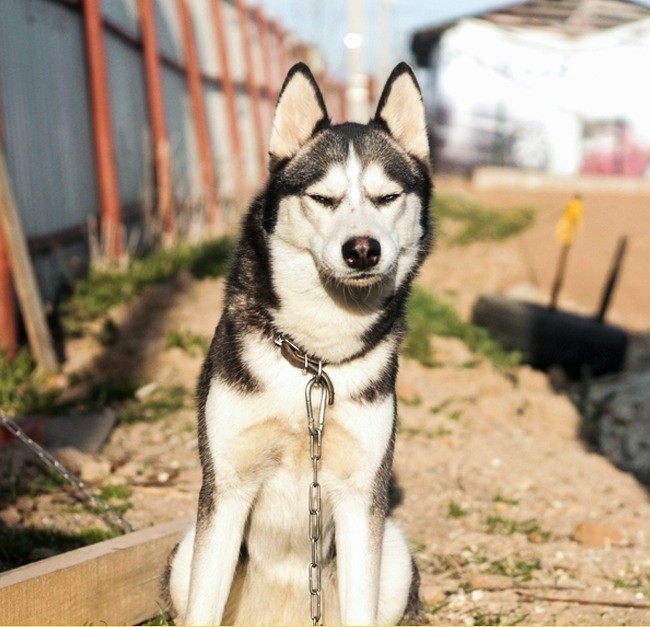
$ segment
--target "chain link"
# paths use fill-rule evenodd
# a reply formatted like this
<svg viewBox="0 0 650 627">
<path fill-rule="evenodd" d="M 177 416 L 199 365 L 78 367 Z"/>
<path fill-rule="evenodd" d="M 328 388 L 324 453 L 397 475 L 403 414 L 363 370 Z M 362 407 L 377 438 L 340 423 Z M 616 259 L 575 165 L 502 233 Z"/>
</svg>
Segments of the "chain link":
<svg viewBox="0 0 650 627">
<path fill-rule="evenodd" d="M 318 363 L 318 372 L 307 384 L 305 391 L 305 396 L 310 444 L 310 458 L 312 462 L 312 481 L 309 488 L 309 536 L 311 544 L 311 561 L 309 565 L 309 589 L 311 597 L 311 613 L 312 625 L 321 625 L 322 611 L 322 549 L 320 541 L 322 530 L 322 508 L 321 487 L 318 476 L 319 464 L 322 453 L 322 439 L 324 427 L 325 413 L 329 398 L 328 387 L 322 383 L 322 362 Z M 321 394 L 318 409 L 318 419 L 315 418 L 313 409 L 312 396 L 314 389 L 321 389 Z"/>
<path fill-rule="evenodd" d="M 125 532 L 132 532 L 137 529 L 112 507 L 92 491 L 77 477 L 66 468 L 52 455 L 33 440 L 18 426 L 16 422 L 9 418 L 4 412 L 0 411 L 0 423 L 24 444 L 37 455 L 37 456 L 46 466 L 60 475 L 77 489 L 87 501 L 98 509 L 99 513 L 110 526 Z"/>
</svg>

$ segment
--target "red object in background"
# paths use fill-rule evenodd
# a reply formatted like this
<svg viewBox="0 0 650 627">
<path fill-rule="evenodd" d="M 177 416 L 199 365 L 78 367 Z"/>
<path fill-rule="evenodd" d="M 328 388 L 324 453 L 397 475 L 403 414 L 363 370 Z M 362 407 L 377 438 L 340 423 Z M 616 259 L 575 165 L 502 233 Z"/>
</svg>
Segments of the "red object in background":
<svg viewBox="0 0 650 627">
<path fill-rule="evenodd" d="M 581 173 L 596 175 L 620 175 L 630 177 L 643 177 L 650 174 L 650 149 L 642 146 L 636 139 L 626 122 L 622 120 L 588 123 L 585 127 L 585 137 Z"/>
</svg>

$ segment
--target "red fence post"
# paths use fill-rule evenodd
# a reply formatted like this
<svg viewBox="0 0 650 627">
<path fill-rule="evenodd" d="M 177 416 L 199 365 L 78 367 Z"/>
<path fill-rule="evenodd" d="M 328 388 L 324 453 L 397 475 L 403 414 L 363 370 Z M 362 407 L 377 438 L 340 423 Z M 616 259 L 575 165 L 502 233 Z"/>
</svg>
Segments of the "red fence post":
<svg viewBox="0 0 650 627">
<path fill-rule="evenodd" d="M 261 179 L 264 180 L 266 176 L 267 148 L 261 105 L 261 101 L 259 87 L 256 77 L 255 66 L 252 53 L 252 40 L 250 26 L 250 20 L 248 8 L 243 0 L 236 0 L 236 5 L 239 11 L 240 25 L 242 31 L 243 45 L 244 49 L 243 51 L 246 69 L 246 78 L 247 90 L 251 101 L 254 126 L 258 149 L 258 156 L 260 164 Z"/>
<path fill-rule="evenodd" d="M 211 147 L 209 127 L 205 107 L 195 35 L 188 6 L 186 0 L 178 0 L 178 13 L 181 27 L 185 61 L 186 76 L 200 157 L 202 178 L 207 200 L 207 215 L 209 223 L 213 226 L 217 223 L 219 216 L 219 205 L 215 179 L 214 161 Z"/>
<path fill-rule="evenodd" d="M 14 297 L 10 263 L 4 234 L 3 230 L 0 230 L 0 351 L 4 351 L 9 359 L 16 355 L 18 348 L 18 332 Z"/>
<path fill-rule="evenodd" d="M 157 209 L 164 233 L 171 234 L 175 231 L 175 218 L 171 192 L 171 179 L 169 145 L 166 127 L 164 98 L 159 65 L 158 47 L 154 6 L 151 0 L 139 0 L 139 11 L 142 39 L 143 59 L 147 92 L 147 97 L 152 136 Z"/>
<path fill-rule="evenodd" d="M 8 358 L 12 358 L 18 352 L 18 336 L 17 313 L 15 304 L 11 269 L 5 237 L 4 230 L 0 228 L 0 351 L 4 351 Z M 0 145 L 4 145 L 4 121 L 2 108 L 0 105 Z"/>
<path fill-rule="evenodd" d="M 83 0 L 82 7 L 87 53 L 94 139 L 100 204 L 102 237 L 106 254 L 113 259 L 118 259 L 123 253 L 123 228 L 119 200 L 118 181 L 115 160 L 106 60 L 103 38 L 101 0 Z"/>
<path fill-rule="evenodd" d="M 275 35 L 277 41 L 279 72 L 283 80 L 289 68 L 287 66 L 286 43 L 286 36 L 279 22 L 274 20 L 269 24 Z"/>
<path fill-rule="evenodd" d="M 229 51 L 226 36 L 222 4 L 223 0 L 211 0 L 215 39 L 217 43 L 222 84 L 224 93 L 233 153 L 235 164 L 238 189 L 238 197 L 241 202 L 248 200 L 248 186 L 245 174 L 245 166 L 243 158 L 242 142 L 236 106 L 236 97 L 231 70 Z"/>
<path fill-rule="evenodd" d="M 277 89 L 273 77 L 273 73 L 271 65 L 271 48 L 269 38 L 269 25 L 262 8 L 258 5 L 253 9 L 259 35 L 262 57 L 264 79 L 265 93 L 267 101 L 267 111 L 273 104 L 274 100 L 277 95 Z"/>
</svg>

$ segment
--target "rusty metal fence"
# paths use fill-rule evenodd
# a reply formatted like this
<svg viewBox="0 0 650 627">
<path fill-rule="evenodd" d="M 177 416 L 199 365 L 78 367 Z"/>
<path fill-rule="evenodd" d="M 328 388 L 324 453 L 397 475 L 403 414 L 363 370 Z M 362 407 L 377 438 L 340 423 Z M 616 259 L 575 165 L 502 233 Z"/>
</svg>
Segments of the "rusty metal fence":
<svg viewBox="0 0 650 627">
<path fill-rule="evenodd" d="M 273 106 L 288 65 L 305 57 L 310 49 L 261 10 L 236 0 L 4 0 L 0 1 L 0 141 L 5 152 L 8 171 L 43 299 L 52 302 L 80 265 L 86 268 L 93 241 L 106 257 L 116 259 L 138 248 L 146 238 L 173 240 L 197 227 L 201 232 L 225 230 L 237 223 L 243 207 L 265 178 L 267 145 Z M 0 233 L 0 348 L 13 352 L 17 346 L 16 311 L 4 233 Z M 333 118 L 345 118 L 344 85 L 320 72 Z"/>
</svg>

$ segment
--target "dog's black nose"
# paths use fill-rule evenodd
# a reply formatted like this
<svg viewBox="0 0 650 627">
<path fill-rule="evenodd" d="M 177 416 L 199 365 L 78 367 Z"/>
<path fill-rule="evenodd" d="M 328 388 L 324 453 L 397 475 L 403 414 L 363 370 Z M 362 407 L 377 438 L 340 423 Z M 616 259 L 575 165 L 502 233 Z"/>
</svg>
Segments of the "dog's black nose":
<svg viewBox="0 0 650 627">
<path fill-rule="evenodd" d="M 356 237 L 350 239 L 343 244 L 342 249 L 342 254 L 345 261 L 349 267 L 356 269 L 366 269 L 376 265 L 379 261 L 381 254 L 381 247 L 380 242 L 373 238 L 369 237 Z"/>
</svg>

